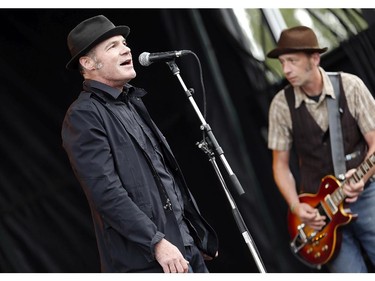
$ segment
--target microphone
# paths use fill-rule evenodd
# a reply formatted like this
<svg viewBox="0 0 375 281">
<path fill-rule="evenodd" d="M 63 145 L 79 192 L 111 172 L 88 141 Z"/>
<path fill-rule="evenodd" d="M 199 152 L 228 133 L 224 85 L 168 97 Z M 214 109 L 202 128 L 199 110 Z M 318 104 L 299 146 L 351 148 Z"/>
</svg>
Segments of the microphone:
<svg viewBox="0 0 375 281">
<path fill-rule="evenodd" d="M 152 53 L 144 52 L 139 55 L 139 63 L 143 66 L 148 66 L 155 62 L 162 61 L 167 62 L 165 61 L 170 61 L 174 59 L 193 52 L 186 50 L 181 50 L 179 51 L 172 51 L 164 52 Z"/>
</svg>

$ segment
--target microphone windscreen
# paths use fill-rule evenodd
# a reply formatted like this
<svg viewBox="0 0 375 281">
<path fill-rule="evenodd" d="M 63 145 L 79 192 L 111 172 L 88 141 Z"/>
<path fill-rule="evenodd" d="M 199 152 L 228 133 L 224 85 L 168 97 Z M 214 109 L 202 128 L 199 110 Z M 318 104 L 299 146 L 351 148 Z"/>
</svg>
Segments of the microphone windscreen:
<svg viewBox="0 0 375 281">
<path fill-rule="evenodd" d="M 149 59 L 149 57 L 150 53 L 146 52 L 144 52 L 140 54 L 138 59 L 140 64 L 143 66 L 149 66 L 151 63 Z"/>
</svg>

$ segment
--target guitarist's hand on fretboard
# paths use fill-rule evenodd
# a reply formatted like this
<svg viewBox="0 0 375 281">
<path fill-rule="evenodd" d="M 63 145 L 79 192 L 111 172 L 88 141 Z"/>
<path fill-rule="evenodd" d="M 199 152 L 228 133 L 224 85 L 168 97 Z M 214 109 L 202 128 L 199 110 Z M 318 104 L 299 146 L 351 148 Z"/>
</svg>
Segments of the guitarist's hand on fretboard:
<svg viewBox="0 0 375 281">
<path fill-rule="evenodd" d="M 357 183 L 355 177 L 352 177 L 356 171 L 356 169 L 351 169 L 345 174 L 346 180 L 343 186 L 343 190 L 345 194 L 347 197 L 344 202 L 350 203 L 355 202 L 364 189 L 364 182 L 362 177 Z"/>
<path fill-rule="evenodd" d="M 326 217 L 323 215 L 319 214 L 319 213 L 318 209 L 314 208 L 308 204 L 306 203 L 298 203 L 294 208 L 294 214 L 298 216 L 300 218 L 301 222 L 305 223 L 306 225 L 315 230 L 321 230 L 326 223 L 325 221 Z"/>
</svg>

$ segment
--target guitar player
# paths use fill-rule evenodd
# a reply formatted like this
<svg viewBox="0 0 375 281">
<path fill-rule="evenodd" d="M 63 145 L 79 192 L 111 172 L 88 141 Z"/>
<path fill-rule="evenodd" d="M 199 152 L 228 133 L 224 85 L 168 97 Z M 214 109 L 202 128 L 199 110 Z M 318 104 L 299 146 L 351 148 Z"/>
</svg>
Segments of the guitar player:
<svg viewBox="0 0 375 281">
<path fill-rule="evenodd" d="M 325 212 L 321 212 L 317 207 L 300 201 L 302 193 L 315 194 L 319 192 L 322 179 L 328 175 L 334 175 L 334 171 L 330 138 L 327 99 L 337 97 L 327 73 L 320 66 L 320 56 L 328 48 L 320 48 L 314 30 L 304 26 L 298 26 L 283 30 L 276 47 L 267 54 L 268 58 L 278 59 L 289 85 L 275 95 L 270 105 L 269 118 L 268 147 L 272 150 L 274 179 L 282 195 L 290 208 L 289 212 L 296 216 L 303 224 L 316 231 L 324 229 L 331 219 Z M 336 251 L 325 265 L 328 271 L 333 273 L 354 272 L 368 272 L 367 263 L 375 264 L 375 183 L 372 176 L 375 172 L 374 160 L 367 160 L 375 152 L 375 100 L 361 79 L 349 73 L 340 72 L 339 81 L 341 89 L 338 100 L 342 132 L 342 141 L 345 155 L 346 179 L 342 184 L 343 206 L 350 208 L 351 212 L 359 216 L 338 228 L 342 235 L 342 240 Z M 299 169 L 298 181 L 290 167 L 290 160 L 293 150 L 297 153 Z M 364 161 L 367 170 L 363 172 L 356 170 Z"/>
</svg>

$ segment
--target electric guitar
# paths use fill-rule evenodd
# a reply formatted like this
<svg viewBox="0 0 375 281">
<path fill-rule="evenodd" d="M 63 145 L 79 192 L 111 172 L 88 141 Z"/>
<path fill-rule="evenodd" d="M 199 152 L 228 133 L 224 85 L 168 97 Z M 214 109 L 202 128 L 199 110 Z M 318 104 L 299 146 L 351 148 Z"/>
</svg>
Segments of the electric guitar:
<svg viewBox="0 0 375 281">
<path fill-rule="evenodd" d="M 341 240 L 341 234 L 339 230 L 340 225 L 341 226 L 349 223 L 358 216 L 351 213 L 349 209 L 345 209 L 343 204 L 346 197 L 343 191 L 343 187 L 346 181 L 355 182 L 359 182 L 369 171 L 375 164 L 375 152 L 359 166 L 354 174 L 343 182 L 341 182 L 333 176 L 329 175 L 324 177 L 321 182 L 319 190 L 317 194 L 304 193 L 299 195 L 300 202 L 306 203 L 318 209 L 320 215 L 326 216 L 326 224 L 319 232 L 307 226 L 299 220 L 298 216 L 295 216 L 289 209 L 288 216 L 288 229 L 291 239 L 290 246 L 293 253 L 303 262 L 309 266 L 319 268 L 333 258 L 335 254 L 339 251 Z"/>
</svg>

